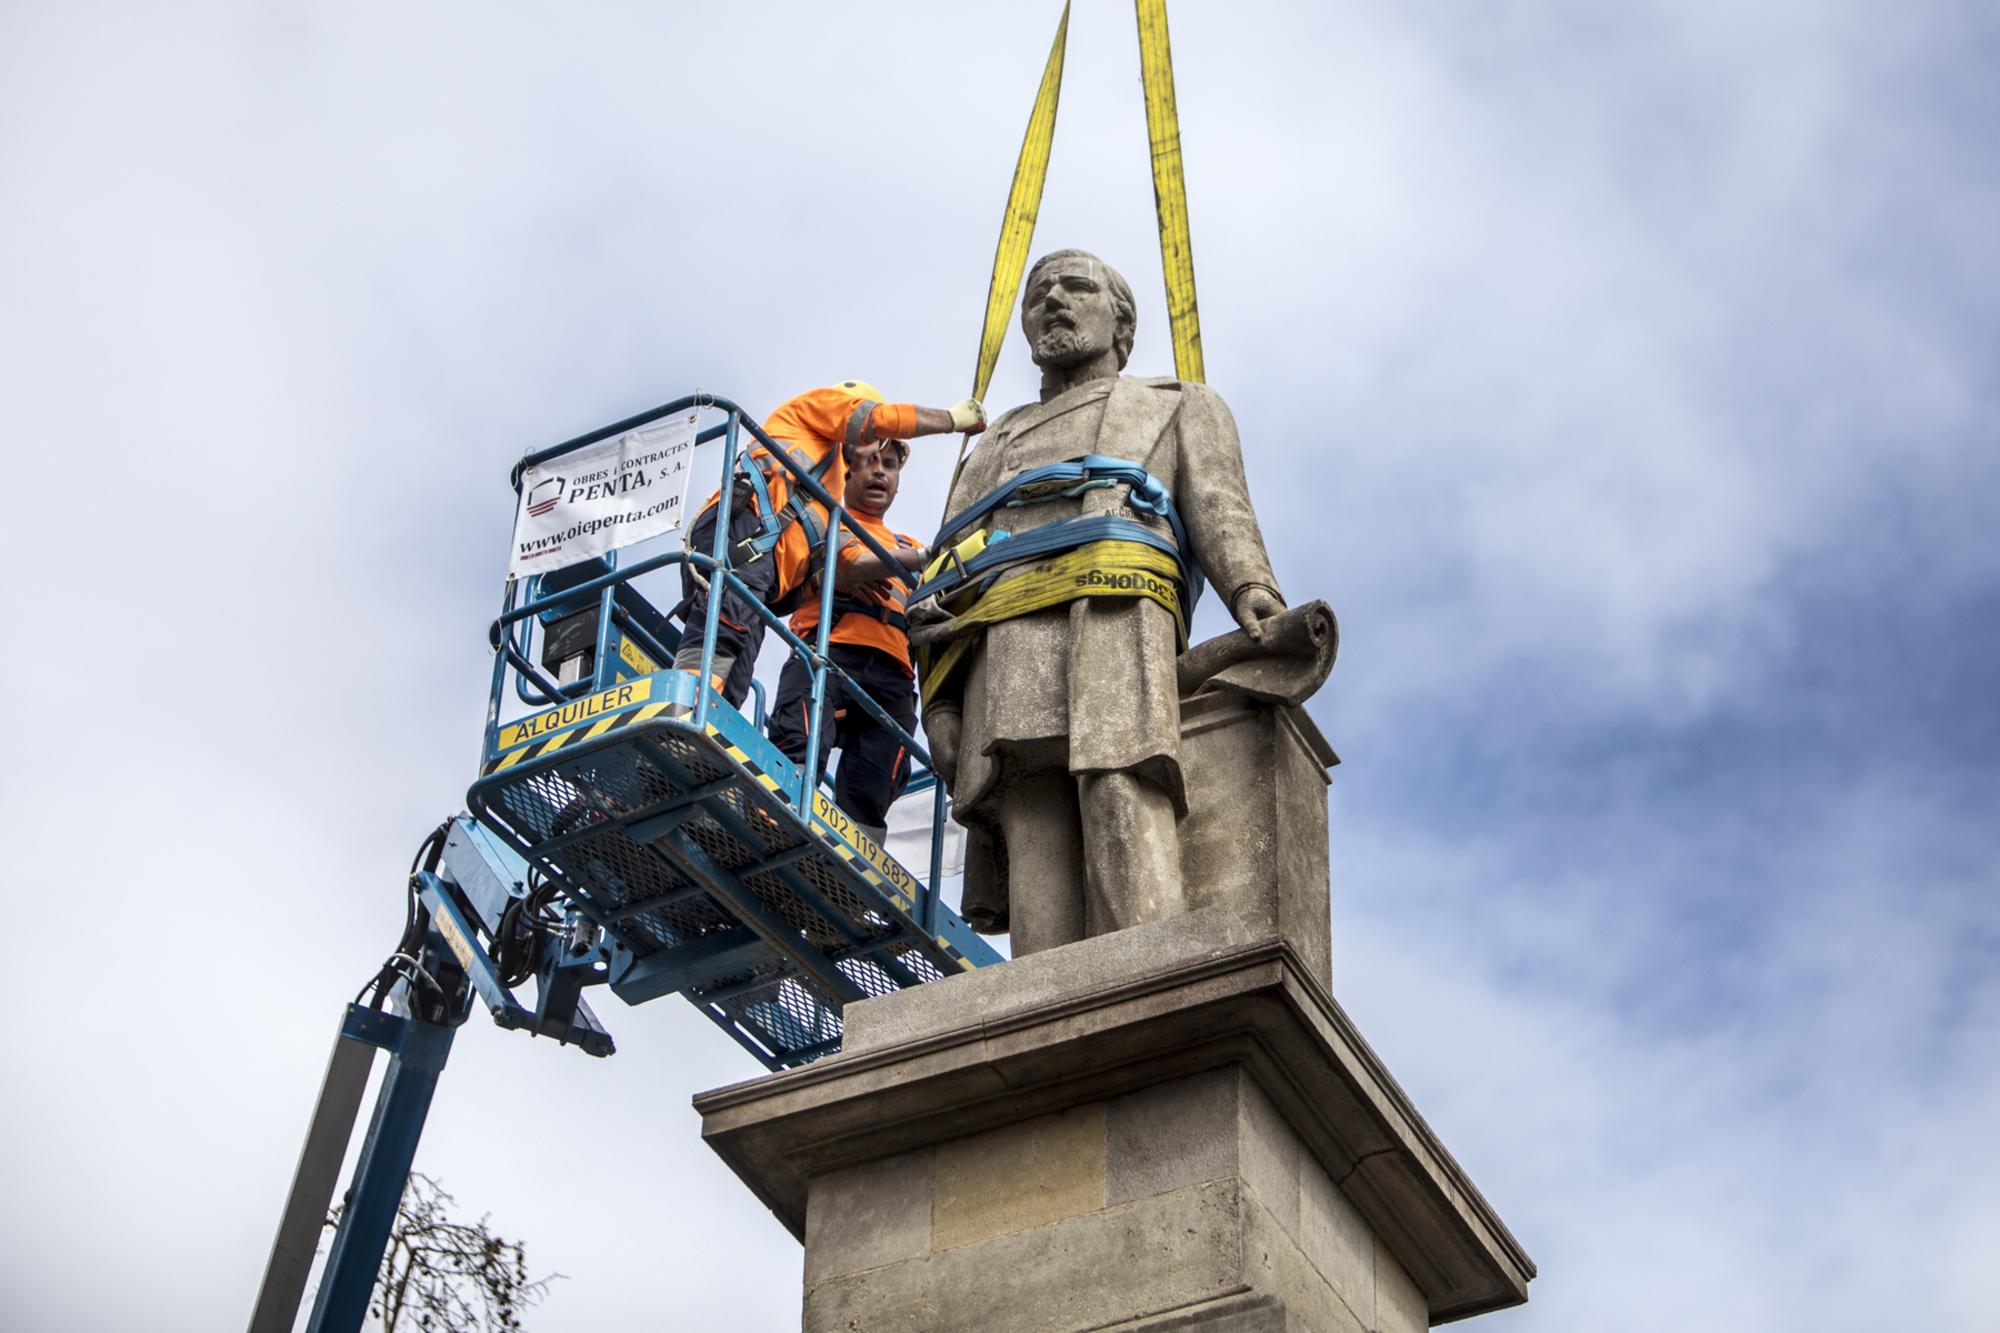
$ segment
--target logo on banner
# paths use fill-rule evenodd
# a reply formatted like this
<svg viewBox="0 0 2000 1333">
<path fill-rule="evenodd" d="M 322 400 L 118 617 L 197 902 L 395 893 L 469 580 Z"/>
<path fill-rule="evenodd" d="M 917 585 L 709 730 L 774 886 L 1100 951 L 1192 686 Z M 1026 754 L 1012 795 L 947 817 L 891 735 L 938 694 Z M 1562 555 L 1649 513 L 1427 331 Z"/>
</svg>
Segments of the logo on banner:
<svg viewBox="0 0 2000 1333">
<path fill-rule="evenodd" d="M 509 577 L 555 569 L 673 532 L 681 526 L 694 445 L 695 419 L 692 414 L 683 419 L 642 427 L 595 446 L 562 456 L 562 474 L 542 473 L 532 466 L 523 472 Z"/>
<path fill-rule="evenodd" d="M 559 475 L 542 480 L 530 488 L 524 498 L 527 514 L 536 517 L 544 516 L 561 502 L 565 479 Z"/>
</svg>

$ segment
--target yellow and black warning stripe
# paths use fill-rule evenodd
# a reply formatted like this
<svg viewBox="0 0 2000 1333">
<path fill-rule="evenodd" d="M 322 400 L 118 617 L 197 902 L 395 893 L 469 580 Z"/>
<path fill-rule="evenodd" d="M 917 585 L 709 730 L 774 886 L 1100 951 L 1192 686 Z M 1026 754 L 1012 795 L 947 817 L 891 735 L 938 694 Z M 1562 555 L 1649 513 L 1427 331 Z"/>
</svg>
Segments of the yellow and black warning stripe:
<svg viewBox="0 0 2000 1333">
<path fill-rule="evenodd" d="M 897 865 L 887 852 L 855 827 L 851 819 L 821 791 L 814 789 L 810 830 L 847 868 L 874 889 L 893 900 L 906 914 L 915 911 L 917 884 L 908 871 Z M 730 742 L 712 722 L 705 726 L 705 733 L 720 745 L 724 753 L 768 791 L 779 794 L 797 779 L 782 780 L 765 771 L 751 754 Z M 936 943 L 965 968 L 973 967 L 940 935 Z M 885 873 L 883 866 L 894 866 L 896 875 Z M 684 714 L 692 711 L 683 705 L 677 710 Z"/>
<path fill-rule="evenodd" d="M 537 756 L 555 752 L 570 743 L 594 739 L 618 729 L 663 715 L 676 719 L 689 717 L 694 709 L 687 704 L 653 703 L 602 719 L 587 728 L 576 728 L 555 734 L 490 762 L 483 771 L 483 776 L 498 773 Z M 898 891 L 871 863 L 871 858 L 853 849 L 823 816 L 813 821 L 813 831 L 871 887 L 891 893 L 907 911 L 912 907 L 907 891 Z M 712 722 L 704 726 L 705 734 L 719 745 L 725 754 L 766 790 L 778 794 L 787 783 L 765 771 L 750 753 L 729 741 Z M 815 814 L 821 814 L 821 800 L 815 800 Z M 863 837 L 857 831 L 847 836 Z"/>
<path fill-rule="evenodd" d="M 851 826 L 851 822 L 816 789 L 811 829 L 827 847 L 873 888 L 887 892 L 907 911 L 914 908 L 908 894 L 894 886 L 871 863 L 871 859 L 848 844 L 847 837 L 865 837 L 850 829 L 836 829 L 827 816 L 829 812 L 839 814 L 841 824 Z M 705 726 L 706 734 L 720 745 L 726 755 L 746 771 L 767 791 L 779 794 L 788 784 L 764 770 L 748 752 L 728 741 L 712 722 Z"/>
<path fill-rule="evenodd" d="M 672 706 L 666 703 L 652 703 L 604 717 L 588 726 L 557 732 L 527 746 L 490 760 L 482 769 L 482 776 L 488 776 L 508 769 L 519 763 L 559 750 L 570 743 L 590 740 L 635 723 L 650 720 L 667 711 Z"/>
<path fill-rule="evenodd" d="M 852 821 L 819 791 L 815 789 L 810 832 L 852 872 L 907 913 L 915 910 L 916 881 L 882 849 L 853 826 Z M 557 733 L 489 763 L 483 772 L 488 776 L 540 755 L 551 753 L 570 743 L 593 739 L 627 726 L 662 716 L 677 720 L 691 716 L 693 708 L 679 703 L 653 703 L 601 719 L 588 727 Z M 749 752 L 734 744 L 711 722 L 704 725 L 704 732 L 737 765 L 767 791 L 782 795 L 789 782 L 766 771 Z M 964 969 L 974 967 L 940 934 L 935 942 Z M 901 872 L 892 878 L 878 867 L 885 863 Z"/>
</svg>

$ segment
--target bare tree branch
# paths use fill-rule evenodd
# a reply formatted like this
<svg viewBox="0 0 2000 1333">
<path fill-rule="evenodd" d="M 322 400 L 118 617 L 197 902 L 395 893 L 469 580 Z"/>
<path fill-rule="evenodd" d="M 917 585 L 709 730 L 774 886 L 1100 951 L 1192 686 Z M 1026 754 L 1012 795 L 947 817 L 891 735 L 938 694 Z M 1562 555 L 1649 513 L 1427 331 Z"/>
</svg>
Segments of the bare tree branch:
<svg viewBox="0 0 2000 1333">
<path fill-rule="evenodd" d="M 382 1321 L 384 1333 L 415 1329 L 420 1333 L 513 1333 L 524 1328 L 520 1312 L 539 1303 L 561 1273 L 530 1279 L 523 1241 L 505 1239 L 490 1230 L 488 1215 L 473 1223 L 456 1222 L 449 1213 L 456 1200 L 433 1178 L 413 1171 L 407 1184 L 371 1299 L 370 1314 Z M 325 1222 L 330 1229 L 338 1225 L 342 1208 L 336 1207 Z"/>
</svg>

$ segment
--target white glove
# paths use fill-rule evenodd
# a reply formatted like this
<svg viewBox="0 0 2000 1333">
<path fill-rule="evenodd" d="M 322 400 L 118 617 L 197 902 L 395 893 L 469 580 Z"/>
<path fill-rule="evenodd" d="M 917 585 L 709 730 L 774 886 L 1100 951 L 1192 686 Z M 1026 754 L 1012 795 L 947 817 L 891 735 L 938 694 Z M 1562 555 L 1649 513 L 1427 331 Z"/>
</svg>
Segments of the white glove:
<svg viewBox="0 0 2000 1333">
<path fill-rule="evenodd" d="M 967 433 L 982 431 L 986 428 L 987 420 L 983 407 L 978 400 L 969 398 L 960 402 L 949 409 L 953 431 Z"/>
</svg>

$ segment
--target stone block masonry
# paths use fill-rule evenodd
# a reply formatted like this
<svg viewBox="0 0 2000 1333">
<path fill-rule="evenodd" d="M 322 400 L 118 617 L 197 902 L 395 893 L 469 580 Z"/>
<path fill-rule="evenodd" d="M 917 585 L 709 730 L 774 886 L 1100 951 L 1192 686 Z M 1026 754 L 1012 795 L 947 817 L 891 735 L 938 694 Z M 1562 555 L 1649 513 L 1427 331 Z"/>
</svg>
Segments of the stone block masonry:
<svg viewBox="0 0 2000 1333">
<path fill-rule="evenodd" d="M 810 1329 L 1045 1330 L 1147 1326 L 1163 1319 L 1239 1317 L 1246 1308 L 1284 1315 L 1298 1328 L 1416 1333 L 1429 1323 L 1422 1295 L 1241 1067 L 1214 1070 L 905 1154 L 876 1170 L 848 1170 L 812 1182 L 807 1213 L 806 1327 Z M 1097 1275 L 1078 1283 L 1077 1259 L 1088 1255 Z"/>
<path fill-rule="evenodd" d="M 849 1007 L 849 1048 L 838 1058 L 698 1097 L 705 1137 L 806 1245 L 803 1327 L 844 1333 L 1114 1329 L 1325 1330 L 1403 1333 L 1522 1301 L 1533 1266 L 1287 942 L 1268 932 L 1268 916 L 1212 908 Z"/>
</svg>

